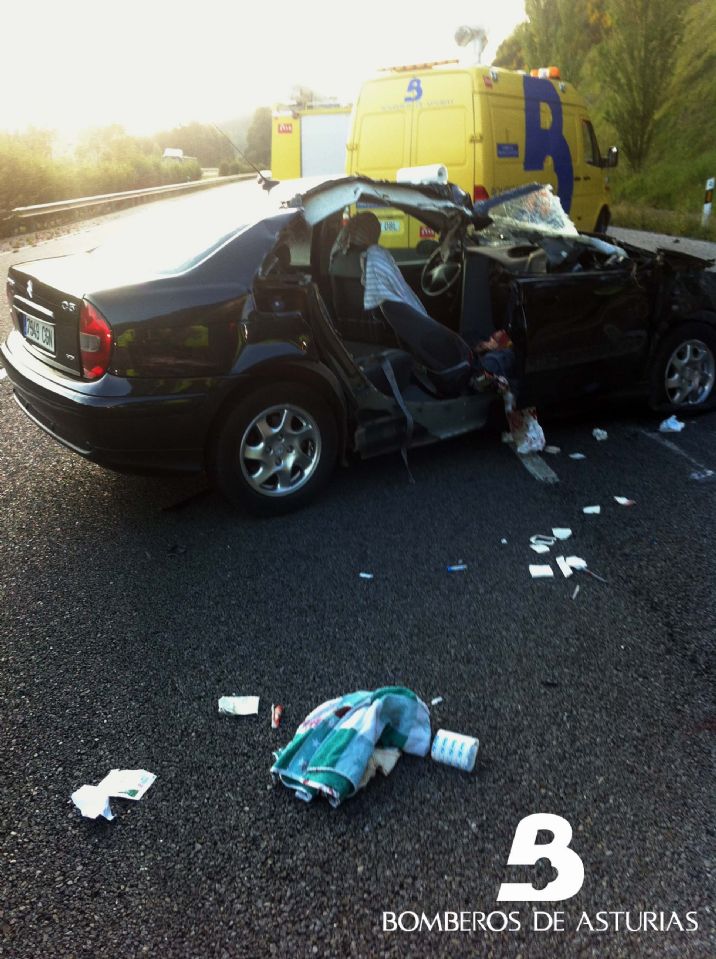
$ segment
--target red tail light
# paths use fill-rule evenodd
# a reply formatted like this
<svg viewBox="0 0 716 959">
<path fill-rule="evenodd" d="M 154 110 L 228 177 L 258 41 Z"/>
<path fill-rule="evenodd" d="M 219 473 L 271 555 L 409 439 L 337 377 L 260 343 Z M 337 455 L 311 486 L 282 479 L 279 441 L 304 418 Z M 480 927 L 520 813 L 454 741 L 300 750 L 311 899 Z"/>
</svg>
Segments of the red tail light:
<svg viewBox="0 0 716 959">
<path fill-rule="evenodd" d="M 80 310 L 79 329 L 80 350 L 84 377 L 91 380 L 97 379 L 106 373 L 109 363 L 112 345 L 112 332 L 110 326 L 98 310 L 84 299 Z"/>
<path fill-rule="evenodd" d="M 473 202 L 476 202 L 489 199 L 489 194 L 486 188 L 482 185 L 474 185 L 473 192 Z"/>
</svg>

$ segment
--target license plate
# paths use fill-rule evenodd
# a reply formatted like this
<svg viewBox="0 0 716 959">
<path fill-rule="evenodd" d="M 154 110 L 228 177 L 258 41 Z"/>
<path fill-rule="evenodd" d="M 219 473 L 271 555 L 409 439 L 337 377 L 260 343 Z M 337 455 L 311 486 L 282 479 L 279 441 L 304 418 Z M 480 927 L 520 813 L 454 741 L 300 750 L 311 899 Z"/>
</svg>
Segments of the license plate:
<svg viewBox="0 0 716 959">
<path fill-rule="evenodd" d="M 25 315 L 25 335 L 27 339 L 33 342 L 45 350 L 55 353 L 55 331 L 54 326 L 46 322 L 30 316 Z"/>
<path fill-rule="evenodd" d="M 381 229 L 383 233 L 399 234 L 403 232 L 403 221 L 396 219 L 381 219 Z"/>
</svg>

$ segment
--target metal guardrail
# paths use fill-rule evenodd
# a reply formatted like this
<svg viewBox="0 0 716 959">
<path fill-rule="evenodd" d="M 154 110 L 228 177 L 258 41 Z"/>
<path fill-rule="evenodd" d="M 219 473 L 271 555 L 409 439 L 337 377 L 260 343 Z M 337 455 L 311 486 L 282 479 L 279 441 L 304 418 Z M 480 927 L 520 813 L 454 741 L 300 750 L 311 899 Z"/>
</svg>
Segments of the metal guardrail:
<svg viewBox="0 0 716 959">
<path fill-rule="evenodd" d="M 4 215 L 0 214 L 0 220 L 4 219 L 12 221 L 72 211 L 136 199 L 149 198 L 167 193 L 192 191 L 242 180 L 255 179 L 256 173 L 249 173 L 192 181 L 188 183 L 174 184 L 138 190 L 107 194 L 15 208 Z"/>
</svg>

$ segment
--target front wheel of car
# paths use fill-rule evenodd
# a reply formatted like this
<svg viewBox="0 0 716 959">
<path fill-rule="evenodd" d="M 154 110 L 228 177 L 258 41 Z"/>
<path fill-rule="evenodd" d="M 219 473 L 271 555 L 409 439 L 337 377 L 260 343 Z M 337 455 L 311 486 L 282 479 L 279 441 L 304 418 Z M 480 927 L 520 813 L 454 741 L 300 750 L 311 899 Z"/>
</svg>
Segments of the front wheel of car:
<svg viewBox="0 0 716 959">
<path fill-rule="evenodd" d="M 211 455 L 210 472 L 214 483 L 231 503 L 260 515 L 277 515 L 302 507 L 325 485 L 335 465 L 338 445 L 338 433 L 335 417 L 322 399 L 312 390 L 300 384 L 275 384 L 257 389 L 230 409 L 219 428 Z"/>
<path fill-rule="evenodd" d="M 652 407 L 678 413 L 698 412 L 713 409 L 716 405 L 716 329 L 701 323 L 686 323 L 665 338 L 658 350 L 652 369 Z"/>
</svg>

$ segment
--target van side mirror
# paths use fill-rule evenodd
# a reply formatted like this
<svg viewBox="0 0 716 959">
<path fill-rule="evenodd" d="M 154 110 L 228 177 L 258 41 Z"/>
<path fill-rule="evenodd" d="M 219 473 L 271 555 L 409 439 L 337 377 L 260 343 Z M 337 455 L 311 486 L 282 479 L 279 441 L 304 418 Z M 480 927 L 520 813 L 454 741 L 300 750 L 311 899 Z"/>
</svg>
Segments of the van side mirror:
<svg viewBox="0 0 716 959">
<path fill-rule="evenodd" d="M 602 166 L 609 168 L 615 168 L 618 164 L 618 158 L 619 152 L 617 146 L 612 146 L 608 149 L 606 158 L 603 159 Z"/>
</svg>

